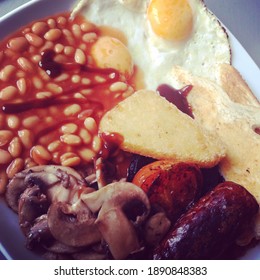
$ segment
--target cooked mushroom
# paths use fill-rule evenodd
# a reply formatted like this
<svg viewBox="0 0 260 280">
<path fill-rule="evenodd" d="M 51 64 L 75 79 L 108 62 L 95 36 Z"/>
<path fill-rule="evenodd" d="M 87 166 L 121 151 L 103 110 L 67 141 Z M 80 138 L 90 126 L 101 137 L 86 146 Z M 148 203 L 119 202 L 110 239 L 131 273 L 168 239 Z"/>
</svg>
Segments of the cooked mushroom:
<svg viewBox="0 0 260 280">
<path fill-rule="evenodd" d="M 26 233 L 28 230 L 32 225 L 36 218 L 46 213 L 50 204 L 45 194 L 42 193 L 39 187 L 40 186 L 35 185 L 26 189 L 21 195 L 19 201 L 18 207 L 19 223 L 22 230 Z"/>
<path fill-rule="evenodd" d="M 54 238 L 63 243 L 69 246 L 80 247 L 89 245 L 100 241 L 101 237 L 100 233 L 95 222 L 96 218 L 84 203 L 80 201 L 74 204 L 70 204 L 65 202 L 58 202 L 52 203 L 49 209 L 47 214 L 48 218 L 48 226 Z"/>
<path fill-rule="evenodd" d="M 150 208 L 149 200 L 143 190 L 131 183 L 127 182 L 116 182 L 108 185 L 95 192 L 87 194 L 82 194 L 81 198 L 93 213 L 98 213 L 96 223 L 101 234 L 104 239 L 108 244 L 111 253 L 115 259 L 124 259 L 130 254 L 140 249 L 141 245 L 135 227 L 141 224 L 149 214 Z"/>
<path fill-rule="evenodd" d="M 153 247 L 159 244 L 159 243 L 168 231 L 169 230 L 171 225 L 171 221 L 169 220 L 164 212 L 158 212 L 150 217 L 147 221 L 144 228 L 145 240 L 148 245 Z"/>
<path fill-rule="evenodd" d="M 53 240 L 53 238 L 48 227 L 47 220 L 47 215 L 45 214 L 35 219 L 34 223 L 31 228 L 30 228 L 26 234 L 27 240 L 26 245 L 28 249 L 32 249 L 41 246 L 46 243 Z"/>
<path fill-rule="evenodd" d="M 74 170 L 72 168 L 60 166 L 50 165 L 45 165 L 41 166 L 36 166 L 25 170 L 19 173 L 17 173 L 7 186 L 6 196 L 6 200 L 8 204 L 14 211 L 18 212 L 18 202 L 21 195 L 25 190 L 27 188 L 33 186 L 38 186 L 42 192 L 48 196 L 50 200 L 55 201 L 64 201 L 73 200 L 75 195 L 77 200 L 77 192 L 79 189 L 84 187 L 85 183 L 84 179 Z"/>
</svg>

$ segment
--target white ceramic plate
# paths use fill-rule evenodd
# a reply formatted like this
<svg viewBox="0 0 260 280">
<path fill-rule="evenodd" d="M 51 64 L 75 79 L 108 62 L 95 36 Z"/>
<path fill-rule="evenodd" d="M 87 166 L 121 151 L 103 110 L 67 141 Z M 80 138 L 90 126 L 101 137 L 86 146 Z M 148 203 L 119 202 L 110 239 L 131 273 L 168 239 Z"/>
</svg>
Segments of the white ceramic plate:
<svg viewBox="0 0 260 280">
<path fill-rule="evenodd" d="M 33 0 L 13 11 L 0 19 L 0 29 L 1 31 L 0 40 L 15 31 L 22 26 L 27 24 L 35 20 L 54 14 L 70 10 L 76 2 L 76 0 Z M 26 249 L 25 246 L 25 239 L 19 227 L 17 215 L 11 210 L 7 206 L 3 198 L 0 197 L 0 250 L 6 259 L 40 259 L 40 256 L 33 252 Z M 246 80 L 249 85 L 258 98 L 260 98 L 260 90 L 259 86 L 260 74 L 260 70 L 245 50 L 232 34 L 228 32 L 230 39 L 232 50 L 233 64 L 240 72 Z M 249 250 L 243 258 L 251 260 L 256 259 L 260 259 L 260 244 L 254 248 Z"/>
</svg>

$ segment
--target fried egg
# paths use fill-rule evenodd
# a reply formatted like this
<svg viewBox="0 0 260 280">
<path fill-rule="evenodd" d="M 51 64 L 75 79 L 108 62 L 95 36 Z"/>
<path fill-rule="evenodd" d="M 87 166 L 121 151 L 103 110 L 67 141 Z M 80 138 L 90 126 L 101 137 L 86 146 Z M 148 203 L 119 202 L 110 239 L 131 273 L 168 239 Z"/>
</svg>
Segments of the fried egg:
<svg viewBox="0 0 260 280">
<path fill-rule="evenodd" d="M 156 90 L 159 84 L 167 83 L 172 68 L 177 65 L 182 67 L 196 75 L 206 77 L 214 81 L 214 68 L 217 63 L 231 63 L 231 57 L 230 47 L 227 34 L 215 16 L 207 9 L 202 0 L 108 0 L 104 1 L 100 0 L 89 0 L 85 1 L 85 5 L 81 12 L 88 20 L 100 26 L 109 26 L 123 32 L 126 39 L 122 44 L 127 47 L 132 58 L 133 62 L 142 73 L 143 80 L 142 87 L 147 89 Z M 101 67 L 106 67 L 102 56 L 93 54 L 93 58 Z M 132 64 L 129 61 L 128 54 L 122 57 L 127 60 L 130 69 L 124 69 L 128 75 L 133 72 Z M 114 40 L 118 40 L 118 38 L 111 39 L 106 38 L 105 41 Z M 120 59 L 120 50 L 119 55 L 118 59 Z M 92 47 L 97 49 L 95 45 Z"/>
</svg>

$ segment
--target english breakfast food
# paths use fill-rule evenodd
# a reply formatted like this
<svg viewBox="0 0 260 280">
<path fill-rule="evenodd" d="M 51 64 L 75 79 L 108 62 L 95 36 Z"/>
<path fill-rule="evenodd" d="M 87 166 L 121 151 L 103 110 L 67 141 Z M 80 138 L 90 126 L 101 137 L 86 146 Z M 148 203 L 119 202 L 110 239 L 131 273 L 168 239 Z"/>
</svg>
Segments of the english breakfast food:
<svg viewBox="0 0 260 280">
<path fill-rule="evenodd" d="M 25 237 L 26 248 L 39 252 L 44 258 L 51 259 L 223 259 L 232 246 L 246 246 L 260 236 L 259 224 L 258 147 L 258 101 L 239 73 L 231 64 L 231 52 L 227 34 L 217 19 L 205 6 L 202 0 L 163 1 L 159 0 L 106 0 L 79 1 L 72 12 L 55 15 L 32 22 L 3 40 L 0 45 L 0 191 L 10 208 L 17 213 L 20 227 Z"/>
</svg>

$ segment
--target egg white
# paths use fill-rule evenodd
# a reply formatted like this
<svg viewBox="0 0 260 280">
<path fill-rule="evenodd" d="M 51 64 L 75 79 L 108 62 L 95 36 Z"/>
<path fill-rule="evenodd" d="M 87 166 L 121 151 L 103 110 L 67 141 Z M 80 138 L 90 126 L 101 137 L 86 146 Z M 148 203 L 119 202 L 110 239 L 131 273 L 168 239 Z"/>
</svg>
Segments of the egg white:
<svg viewBox="0 0 260 280">
<path fill-rule="evenodd" d="M 217 63 L 231 63 L 231 58 L 230 47 L 227 35 L 217 19 L 205 6 L 202 0 L 189 0 L 193 13 L 193 28 L 191 36 L 187 39 L 181 42 L 169 42 L 157 36 L 153 31 L 148 22 L 146 11 L 149 4 L 150 0 L 88 0 L 85 4 L 85 8 L 80 12 L 90 21 L 98 25 L 106 25 L 118 29 L 124 33 L 127 39 L 127 46 L 132 56 L 134 63 L 143 72 L 145 88 L 155 90 L 160 84 L 170 82 L 174 85 L 171 76 L 171 69 L 176 65 L 181 66 L 192 73 L 201 76 L 214 80 L 214 68 Z"/>
</svg>

